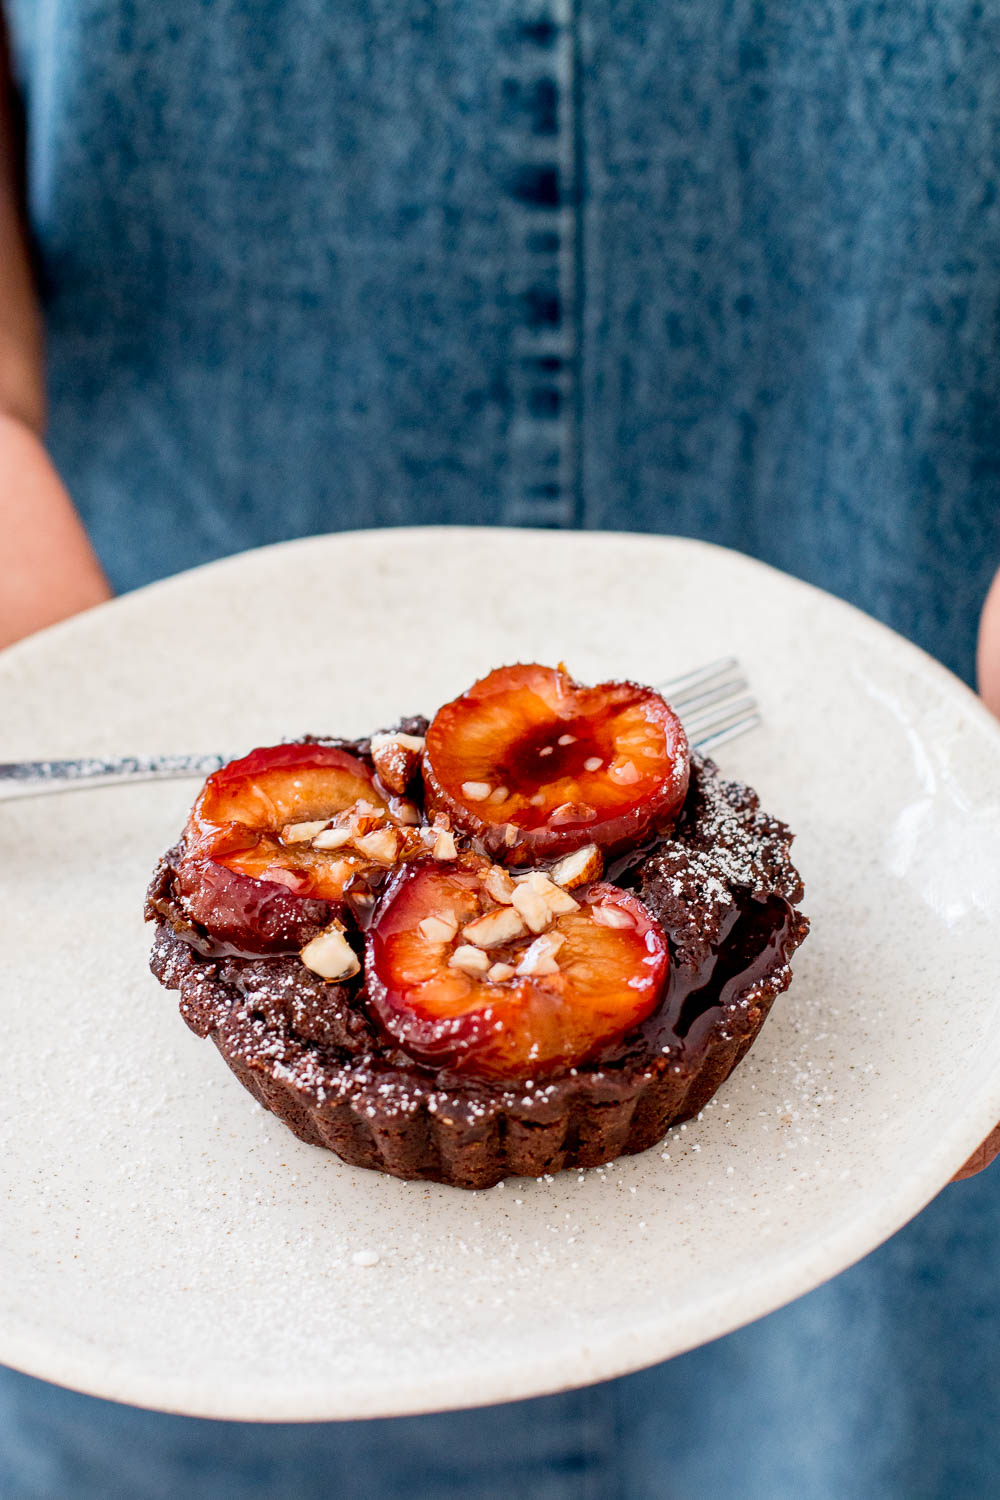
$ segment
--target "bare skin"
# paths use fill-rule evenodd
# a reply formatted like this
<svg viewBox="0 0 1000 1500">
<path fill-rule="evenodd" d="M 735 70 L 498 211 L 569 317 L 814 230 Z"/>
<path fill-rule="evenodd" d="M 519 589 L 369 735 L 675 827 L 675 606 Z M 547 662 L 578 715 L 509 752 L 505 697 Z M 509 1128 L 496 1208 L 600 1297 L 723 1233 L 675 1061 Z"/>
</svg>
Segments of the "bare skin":
<svg viewBox="0 0 1000 1500">
<path fill-rule="evenodd" d="M 69 496 L 42 444 L 45 410 L 41 317 L 33 283 L 17 184 L 19 178 L 7 68 L 0 75 L 0 301 L 0 521 L 5 567 L 0 596 L 0 647 L 110 597 L 110 588 Z M 0 35 L 0 63 L 6 63 L 5 39 Z"/>
<path fill-rule="evenodd" d="M 0 17 L 0 265 L 5 273 L 0 278 L 0 527 L 6 565 L 0 589 L 0 648 L 109 598 L 111 590 L 71 500 L 45 450 L 42 440 L 45 416 L 42 320 L 32 279 L 22 206 L 19 202 L 17 145 L 12 120 L 9 68 Z M 982 614 L 978 661 L 980 691 L 989 708 L 1000 717 L 1000 575 L 998 571 Z M 953 1178 L 956 1182 L 983 1170 L 1000 1152 L 1000 1125 Z"/>
<path fill-rule="evenodd" d="M 0 527 L 4 540 L 5 567 L 0 599 L 0 647 L 111 597 L 109 586 L 67 493 L 45 451 L 38 433 L 19 419 L 0 412 Z"/>
<path fill-rule="evenodd" d="M 977 671 L 979 691 L 984 701 L 993 714 L 1000 718 L 1000 572 L 997 572 L 981 614 L 977 661 Z"/>
</svg>

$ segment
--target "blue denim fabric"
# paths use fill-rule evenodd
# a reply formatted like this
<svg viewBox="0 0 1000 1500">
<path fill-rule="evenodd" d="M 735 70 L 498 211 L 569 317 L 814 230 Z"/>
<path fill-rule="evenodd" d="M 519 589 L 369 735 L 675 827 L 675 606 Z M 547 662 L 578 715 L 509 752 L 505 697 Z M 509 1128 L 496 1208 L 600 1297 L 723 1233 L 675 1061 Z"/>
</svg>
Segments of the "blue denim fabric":
<svg viewBox="0 0 1000 1500">
<path fill-rule="evenodd" d="M 143 1412 L 67 1392 L 0 1369 L 0 1495 L 11 1500 L 332 1500 L 629 1500 L 985 1500 L 1000 1490 L 1000 1457 L 996 1429 L 998 1358 L 996 1184 L 982 1176 L 948 1190 L 888 1244 L 822 1288 L 752 1326 L 654 1369 L 582 1391 L 486 1410 L 368 1423 L 286 1426 L 212 1423 Z"/>
<path fill-rule="evenodd" d="M 975 612 L 1000 553 L 1000 424 L 996 421 L 1000 205 L 997 192 L 1000 11 L 972 0 L 411 0 L 6 0 L 28 112 L 30 206 L 46 288 L 51 364 L 53 449 L 119 588 L 260 542 L 347 526 L 479 521 L 677 531 L 733 544 L 849 597 L 970 676 Z"/>
<path fill-rule="evenodd" d="M 1000 557 L 1000 198 L 1000 11 L 967 0 L 378 0 L 4 0 L 27 111 L 30 208 L 48 317 L 53 450 L 116 585 L 122 588 L 257 543 L 342 527 L 452 521 L 679 531 L 737 546 L 843 595 L 913 638 L 969 679 L 977 610 Z M 827 1287 L 717 1344 L 610 1386 L 486 1412 L 341 1427 L 243 1428 L 134 1412 L 8 1375 L 0 1382 L 0 1495 L 16 1500 L 123 1496 L 507 1496 L 694 1497 L 698 1500 L 945 1500 L 1000 1491 L 1000 1445 L 992 1418 L 1000 1373 L 1000 1168 L 947 1192 L 893 1241 Z"/>
</svg>

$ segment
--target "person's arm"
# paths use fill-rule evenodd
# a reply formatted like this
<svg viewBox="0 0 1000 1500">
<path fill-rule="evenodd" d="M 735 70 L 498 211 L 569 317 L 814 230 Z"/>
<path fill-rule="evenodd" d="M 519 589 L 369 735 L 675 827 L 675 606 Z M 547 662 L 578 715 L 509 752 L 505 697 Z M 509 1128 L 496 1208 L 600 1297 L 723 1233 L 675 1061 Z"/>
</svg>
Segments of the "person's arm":
<svg viewBox="0 0 1000 1500">
<path fill-rule="evenodd" d="M 0 647 L 109 597 L 110 589 L 74 507 L 42 444 L 45 410 L 41 322 L 34 286 L 19 196 L 18 145 L 14 129 L 8 56 L 0 18 L 0 317 Z"/>
</svg>

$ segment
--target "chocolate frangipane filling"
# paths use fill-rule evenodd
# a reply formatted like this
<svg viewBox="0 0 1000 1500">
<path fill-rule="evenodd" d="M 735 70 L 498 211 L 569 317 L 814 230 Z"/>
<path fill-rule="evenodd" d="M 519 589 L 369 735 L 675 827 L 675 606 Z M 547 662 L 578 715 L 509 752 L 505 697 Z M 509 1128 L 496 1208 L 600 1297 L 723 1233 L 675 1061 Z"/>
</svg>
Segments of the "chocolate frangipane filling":
<svg viewBox="0 0 1000 1500">
<path fill-rule="evenodd" d="M 189 835 L 161 860 L 147 896 L 147 917 L 157 924 L 151 967 L 165 987 L 179 989 L 181 1014 L 197 1035 L 210 1036 L 240 1081 L 304 1141 L 328 1147 L 350 1164 L 470 1188 L 485 1188 L 510 1175 L 540 1175 L 571 1167 L 588 1167 L 646 1149 L 704 1106 L 751 1046 L 776 996 L 791 982 L 790 957 L 807 933 L 808 921 L 795 909 L 803 888 L 789 856 L 791 834 L 785 825 L 763 813 L 751 788 L 722 778 L 712 761 L 692 755 L 687 794 L 672 829 L 647 836 L 641 848 L 619 851 L 603 878 L 643 903 L 665 933 L 671 962 L 658 1002 L 639 1024 L 592 1050 L 585 1061 L 535 1077 L 485 1078 L 413 1055 L 386 1031 L 374 1009 L 363 965 L 341 983 L 321 978 L 302 963 L 297 948 L 325 929 L 332 907 L 322 899 L 301 901 L 294 932 L 286 934 L 285 951 L 249 952 L 196 920 L 179 887 L 179 871 L 190 854 Z M 368 868 L 351 887 L 359 930 L 377 909 L 387 872 Z M 327 742 L 372 769 L 372 742 Z M 423 814 L 421 789 L 410 784 L 405 800 Z M 411 719 L 402 731 L 419 738 L 425 723 Z M 393 750 L 397 789 L 408 772 Z M 360 954 L 361 936 L 349 927 L 347 937 Z M 375 755 L 388 753 L 375 736 Z M 458 836 L 458 853 L 472 844 Z M 269 946 L 282 949 L 279 931 Z"/>
</svg>

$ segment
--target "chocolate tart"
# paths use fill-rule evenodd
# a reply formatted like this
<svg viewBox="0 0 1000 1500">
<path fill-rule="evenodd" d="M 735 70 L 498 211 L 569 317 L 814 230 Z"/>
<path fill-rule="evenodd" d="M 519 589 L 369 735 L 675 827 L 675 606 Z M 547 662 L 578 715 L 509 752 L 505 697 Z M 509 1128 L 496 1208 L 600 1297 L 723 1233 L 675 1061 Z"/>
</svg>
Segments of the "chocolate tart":
<svg viewBox="0 0 1000 1500">
<path fill-rule="evenodd" d="M 386 1036 L 368 1009 L 363 972 L 346 983 L 323 981 L 293 953 L 239 953 L 189 917 L 175 886 L 183 845 L 174 846 L 160 862 L 148 892 L 145 915 L 156 924 L 151 969 L 164 986 L 179 990 L 181 1015 L 197 1035 L 212 1038 L 228 1065 L 256 1099 L 304 1141 L 331 1149 L 346 1162 L 408 1179 L 426 1179 L 469 1189 L 487 1188 L 508 1176 L 549 1174 L 566 1168 L 595 1166 L 659 1143 L 668 1129 L 700 1111 L 752 1046 L 776 996 L 791 982 L 790 957 L 809 929 L 797 906 L 803 889 L 789 852 L 792 835 L 784 824 L 762 812 L 752 788 L 722 778 L 713 761 L 693 755 L 686 798 L 672 830 L 618 857 L 604 878 L 637 894 L 663 926 L 672 959 L 663 996 L 648 1018 L 584 1063 L 536 1080 L 487 1081 L 421 1063 Z M 322 741 L 342 747 L 370 764 L 369 742 Z M 328 914 L 319 901 L 312 915 L 319 933 Z M 409 720 L 401 727 L 420 734 L 425 721 Z"/>
</svg>

